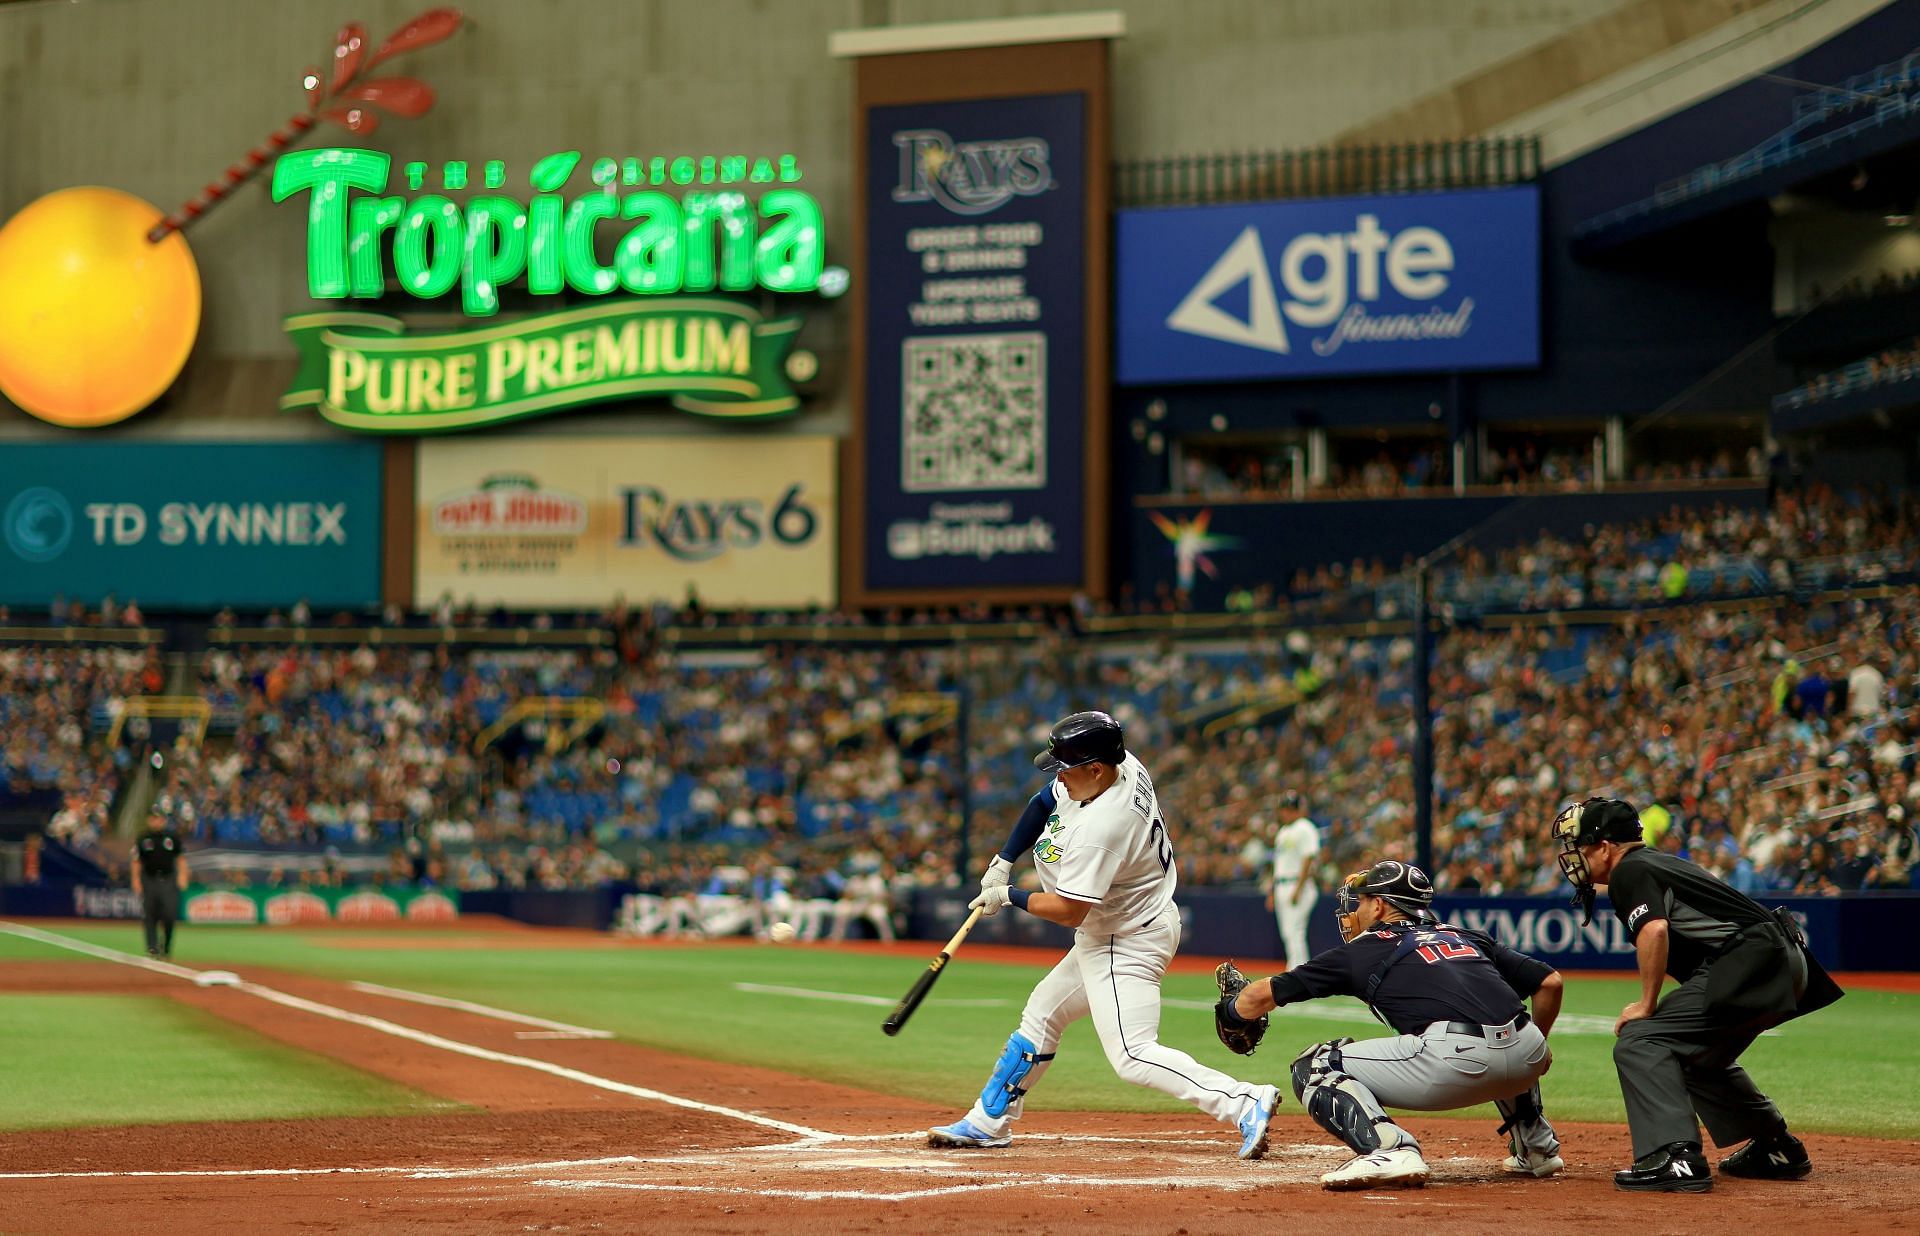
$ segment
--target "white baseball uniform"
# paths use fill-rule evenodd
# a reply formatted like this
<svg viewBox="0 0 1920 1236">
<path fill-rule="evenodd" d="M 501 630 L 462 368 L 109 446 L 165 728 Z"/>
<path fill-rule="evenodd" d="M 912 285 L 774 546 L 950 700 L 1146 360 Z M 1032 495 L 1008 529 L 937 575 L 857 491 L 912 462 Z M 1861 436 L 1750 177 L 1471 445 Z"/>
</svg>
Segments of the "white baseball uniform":
<svg viewBox="0 0 1920 1236">
<path fill-rule="evenodd" d="M 1289 968 L 1300 966 L 1312 957 L 1308 942 L 1308 924 L 1318 898 L 1317 886 L 1312 879 L 1300 880 L 1303 864 L 1320 852 L 1321 842 L 1319 831 L 1310 819 L 1301 816 L 1281 829 L 1276 836 L 1273 854 L 1273 888 L 1275 913 Z"/>
<path fill-rule="evenodd" d="M 1190 1103 L 1232 1125 L 1258 1097 L 1258 1088 L 1201 1064 L 1186 1053 L 1159 1043 L 1160 983 L 1181 939 L 1180 917 L 1172 898 L 1178 876 L 1150 775 L 1137 758 L 1128 753 L 1114 785 L 1088 803 L 1074 802 L 1058 780 L 1054 781 L 1055 808 L 1032 854 L 1044 890 L 1094 907 L 1075 933 L 1073 947 L 1033 990 L 1023 1012 L 1019 1030 L 1046 1059 L 1035 1064 L 1024 1080 L 1025 1091 L 1039 1082 L 1067 1024 L 1089 1014 L 1112 1067 L 1123 1080 L 1153 1088 Z M 979 1129 L 999 1138 L 1019 1115 L 1024 1101 L 1017 1099 L 996 1119 L 976 1099 L 967 1119 Z"/>
</svg>

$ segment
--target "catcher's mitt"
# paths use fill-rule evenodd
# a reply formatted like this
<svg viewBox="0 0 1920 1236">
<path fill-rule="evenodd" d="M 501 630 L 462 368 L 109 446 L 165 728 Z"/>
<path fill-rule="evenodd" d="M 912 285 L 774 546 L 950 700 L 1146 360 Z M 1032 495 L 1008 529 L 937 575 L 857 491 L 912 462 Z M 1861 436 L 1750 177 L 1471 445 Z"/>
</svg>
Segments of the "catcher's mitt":
<svg viewBox="0 0 1920 1236">
<path fill-rule="evenodd" d="M 1216 981 L 1222 996 L 1215 1008 L 1216 1032 L 1221 1042 L 1230 1050 L 1239 1055 L 1252 1055 L 1260 1043 L 1269 1025 L 1269 1017 L 1264 1014 L 1256 1019 L 1249 1020 L 1241 1017 L 1234 1009 L 1234 999 L 1250 982 L 1230 960 L 1220 964 L 1216 970 Z"/>
</svg>

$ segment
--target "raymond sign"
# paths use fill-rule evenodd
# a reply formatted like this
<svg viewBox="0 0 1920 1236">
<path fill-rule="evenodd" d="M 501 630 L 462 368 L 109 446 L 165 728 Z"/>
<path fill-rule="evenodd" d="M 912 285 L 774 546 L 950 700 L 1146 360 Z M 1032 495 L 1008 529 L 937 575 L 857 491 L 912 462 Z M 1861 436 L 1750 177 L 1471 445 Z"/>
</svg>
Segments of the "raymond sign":
<svg viewBox="0 0 1920 1236">
<path fill-rule="evenodd" d="M 418 453 L 416 597 L 446 594 L 488 605 L 528 608 L 607 605 L 618 593 L 632 602 L 683 601 L 692 590 L 705 605 L 790 608 L 832 605 L 836 593 L 835 440 L 821 435 L 765 438 L 548 438 L 501 440 L 444 439 L 423 443 Z"/>
<path fill-rule="evenodd" d="M 408 334 L 401 320 L 369 313 L 319 313 L 290 317 L 285 326 L 300 351 L 300 369 L 280 403 L 283 410 L 314 406 L 325 419 L 352 430 L 411 433 L 466 429 L 608 400 L 665 395 L 681 410 L 722 418 L 768 417 L 797 411 L 800 402 L 786 382 L 785 361 L 800 320 L 767 321 L 747 304 L 715 298 L 676 298 L 652 303 L 626 299 L 465 330 Z"/>
</svg>

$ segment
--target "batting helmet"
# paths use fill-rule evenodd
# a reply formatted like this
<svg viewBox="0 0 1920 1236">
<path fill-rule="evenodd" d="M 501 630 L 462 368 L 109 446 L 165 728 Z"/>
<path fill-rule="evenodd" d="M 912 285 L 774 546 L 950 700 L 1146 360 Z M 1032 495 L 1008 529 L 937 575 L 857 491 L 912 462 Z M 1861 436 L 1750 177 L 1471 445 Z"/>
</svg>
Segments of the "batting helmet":
<svg viewBox="0 0 1920 1236">
<path fill-rule="evenodd" d="M 1046 749 L 1034 757 L 1035 767 L 1051 775 L 1065 768 L 1096 762 L 1119 765 L 1126 757 L 1122 727 L 1114 717 L 1104 711 L 1084 711 L 1071 714 L 1058 722 L 1051 730 Z"/>
</svg>

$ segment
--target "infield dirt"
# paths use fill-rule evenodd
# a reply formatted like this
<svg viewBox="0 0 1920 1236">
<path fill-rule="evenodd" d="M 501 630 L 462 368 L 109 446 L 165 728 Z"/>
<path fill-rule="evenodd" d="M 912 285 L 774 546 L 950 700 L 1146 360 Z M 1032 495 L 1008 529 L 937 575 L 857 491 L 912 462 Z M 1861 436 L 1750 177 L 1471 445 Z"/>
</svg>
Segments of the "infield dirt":
<svg viewBox="0 0 1920 1236">
<path fill-rule="evenodd" d="M 271 1038 L 477 1109 L 451 1115 L 72 1129 L 0 1135 L 0 1231 L 55 1233 L 166 1229 L 726 1232 L 837 1231 L 1348 1232 L 1358 1223 L 1434 1233 L 1485 1232 L 1524 1223 L 1567 1231 L 1772 1231 L 1818 1222 L 1824 1236 L 1916 1228 L 1905 1199 L 1920 1186 L 1920 1148 L 1911 1143 L 1809 1136 L 1816 1175 L 1791 1185 L 1722 1179 L 1710 1195 L 1647 1198 L 1614 1192 L 1609 1174 L 1628 1157 L 1624 1129 L 1600 1125 L 1563 1126 L 1569 1171 L 1545 1182 L 1501 1174 L 1502 1139 L 1469 1123 L 1412 1120 L 1435 1172 L 1426 1190 L 1333 1195 L 1316 1183 L 1345 1153 L 1294 1111 L 1277 1118 L 1267 1161 L 1235 1161 L 1236 1134 L 1197 1115 L 1030 1111 L 1009 1150 L 969 1153 L 928 1149 L 918 1133 L 953 1110 L 761 1069 L 716 1064 L 604 1039 L 524 1039 L 525 1028 L 472 1013 L 408 1004 L 308 976 L 249 969 L 245 978 L 289 994 L 499 1053 L 543 1061 L 698 1103 L 804 1126 L 818 1137 L 761 1126 L 725 1112 L 685 1109 L 343 1023 L 227 988 L 205 988 L 129 967 L 26 961 L 0 969 L 0 991 L 139 993 L 184 1001 Z"/>
</svg>

